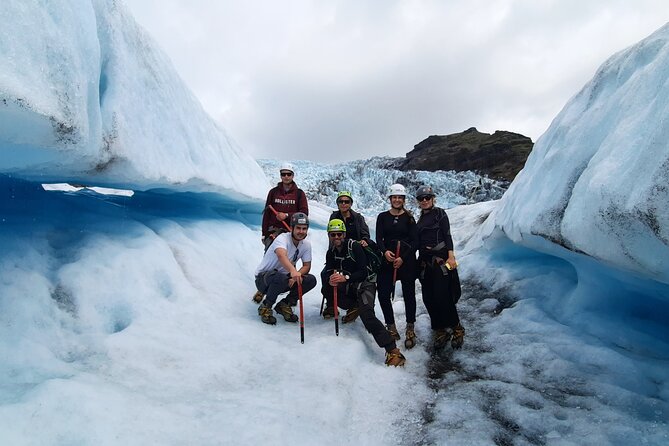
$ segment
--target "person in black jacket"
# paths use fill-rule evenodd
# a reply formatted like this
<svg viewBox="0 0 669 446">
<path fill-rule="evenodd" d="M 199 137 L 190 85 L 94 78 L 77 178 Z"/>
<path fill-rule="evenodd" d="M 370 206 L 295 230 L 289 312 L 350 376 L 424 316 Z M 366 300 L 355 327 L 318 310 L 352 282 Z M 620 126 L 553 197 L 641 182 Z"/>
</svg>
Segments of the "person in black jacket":
<svg viewBox="0 0 669 446">
<path fill-rule="evenodd" d="M 370 240 L 370 233 L 369 228 L 363 216 L 360 214 L 352 210 L 353 199 L 351 193 L 347 191 L 339 191 L 336 202 L 338 210 L 333 212 L 330 216 L 330 220 L 337 219 L 344 221 L 347 229 L 347 238 L 360 241 L 363 247 L 367 246 Z"/>
<path fill-rule="evenodd" d="M 386 350 L 386 365 L 403 366 L 406 360 L 397 347 L 394 339 L 385 327 L 375 316 L 374 305 L 376 287 L 374 282 L 367 280 L 367 260 L 362 246 L 351 239 L 346 239 L 346 227 L 343 221 L 339 219 L 334 219 L 329 222 L 327 229 L 330 245 L 326 255 L 326 267 L 322 275 L 322 283 L 329 285 L 324 287 L 324 295 L 327 302 L 327 306 L 323 314 L 334 316 L 334 290 L 336 286 L 338 298 L 337 306 L 348 310 L 346 318 L 355 310 L 355 317 L 359 316 L 368 332 L 373 336 L 377 344 Z"/>
<path fill-rule="evenodd" d="M 452 237 L 450 231 L 450 223 L 445 211 L 435 205 L 435 195 L 431 187 L 423 186 L 418 189 L 416 196 L 422 213 L 417 223 L 419 248 L 419 256 L 418 260 L 420 268 L 419 279 L 422 286 L 423 301 L 430 317 L 432 330 L 435 330 L 434 337 L 434 344 L 436 348 L 442 348 L 451 340 L 452 347 L 456 349 L 462 347 L 465 331 L 460 322 L 456 306 L 461 293 Z"/>
<path fill-rule="evenodd" d="M 339 191 L 336 202 L 338 210 L 331 213 L 329 220 L 339 219 L 343 221 L 347 230 L 347 239 L 355 240 L 360 242 L 361 246 L 365 247 L 369 245 L 370 239 L 370 234 L 368 226 L 363 216 L 351 209 L 353 201 L 351 193 L 347 191 Z M 354 316 L 356 312 L 352 311 L 350 318 L 344 318 L 344 323 L 352 322 L 357 316 Z M 324 280 L 322 283 L 321 293 L 325 296 L 325 291 L 328 285 Z M 328 312 L 325 317 L 333 317 Z M 324 266 L 321 276 L 325 270 Z"/>
<path fill-rule="evenodd" d="M 399 340 L 400 336 L 396 327 L 391 299 L 395 284 L 392 276 L 401 281 L 403 296 L 406 312 L 406 331 L 405 348 L 412 348 L 415 344 L 415 337 L 414 325 L 416 317 L 416 300 L 415 296 L 416 262 L 415 254 L 417 247 L 417 240 L 416 223 L 412 215 L 404 208 L 406 193 L 405 187 L 399 184 L 395 184 L 390 187 L 389 198 L 391 205 L 390 209 L 378 215 L 376 223 L 376 242 L 378 247 L 384 254 L 385 260 L 381 268 L 377 279 L 379 300 L 387 327 L 395 339 Z M 399 245 L 399 256 L 395 256 Z"/>
</svg>

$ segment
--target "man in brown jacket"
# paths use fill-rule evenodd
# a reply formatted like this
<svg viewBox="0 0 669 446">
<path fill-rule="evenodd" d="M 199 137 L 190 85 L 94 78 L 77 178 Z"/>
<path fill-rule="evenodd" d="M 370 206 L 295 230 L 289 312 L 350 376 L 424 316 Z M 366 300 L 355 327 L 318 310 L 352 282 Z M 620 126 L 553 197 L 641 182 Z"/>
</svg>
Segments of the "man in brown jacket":
<svg viewBox="0 0 669 446">
<path fill-rule="evenodd" d="M 266 252 L 277 236 L 284 232 L 288 232 L 284 226 L 289 225 L 292 215 L 299 212 L 308 216 L 308 204 L 305 192 L 298 188 L 294 180 L 294 169 L 291 163 L 283 163 L 280 168 L 281 181 L 273 188 L 268 192 L 262 222 L 262 236 L 261 240 L 264 246 Z M 260 303 L 264 296 L 264 292 L 258 291 L 253 295 L 253 301 Z M 272 206 L 273 210 L 268 207 Z"/>
<path fill-rule="evenodd" d="M 286 163 L 280 166 L 281 181 L 273 188 L 268 192 L 262 222 L 262 241 L 266 249 L 280 233 L 287 232 L 283 223 L 288 224 L 293 214 L 297 212 L 301 212 L 308 215 L 308 204 L 305 192 L 298 188 L 294 180 L 294 169 L 291 164 Z M 269 208 L 270 204 L 274 210 Z"/>
</svg>

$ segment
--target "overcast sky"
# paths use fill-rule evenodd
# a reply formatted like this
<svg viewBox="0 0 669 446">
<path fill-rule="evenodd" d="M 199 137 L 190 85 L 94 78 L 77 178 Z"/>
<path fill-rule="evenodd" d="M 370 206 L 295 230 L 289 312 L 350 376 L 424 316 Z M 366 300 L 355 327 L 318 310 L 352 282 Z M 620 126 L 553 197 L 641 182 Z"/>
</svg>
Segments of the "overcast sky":
<svg viewBox="0 0 669 446">
<path fill-rule="evenodd" d="M 137 19 L 172 60 L 179 73 L 208 111 L 248 153 L 257 158 L 303 159 L 331 162 L 366 158 L 377 155 L 402 156 L 429 135 L 456 133 L 471 127 L 490 133 L 499 129 L 521 133 L 535 140 L 546 130 L 553 118 L 610 55 L 639 41 L 669 21 L 669 2 L 663 0 L 194 0 L 124 0 Z"/>
</svg>

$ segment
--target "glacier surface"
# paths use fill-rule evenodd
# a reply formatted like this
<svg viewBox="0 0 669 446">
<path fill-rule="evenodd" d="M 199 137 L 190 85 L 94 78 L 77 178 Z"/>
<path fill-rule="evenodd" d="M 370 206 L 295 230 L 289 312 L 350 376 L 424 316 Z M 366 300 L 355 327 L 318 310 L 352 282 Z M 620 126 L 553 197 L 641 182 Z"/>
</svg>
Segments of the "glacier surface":
<svg viewBox="0 0 669 446">
<path fill-rule="evenodd" d="M 333 326 L 319 317 L 320 297 L 315 291 L 305 296 L 306 343 L 300 344 L 298 326 L 280 322 L 274 328 L 260 323 L 252 301 L 254 268 L 261 259 L 260 213 L 267 188 L 276 181 L 276 161 L 259 161 L 268 176 L 203 112 L 159 50 L 155 49 L 118 0 L 56 1 L 39 4 L 4 0 L 0 12 L 0 254 L 0 438 L 9 445 L 224 444 L 418 444 L 667 444 L 669 440 L 669 350 L 667 266 L 653 259 L 666 257 L 666 211 L 657 200 L 665 190 L 658 179 L 667 160 L 666 129 L 666 28 L 611 59 L 556 119 L 524 169 L 502 199 L 449 209 L 464 288 L 459 307 L 467 332 L 462 351 L 432 352 L 429 320 L 418 290 L 417 347 L 406 353 L 408 365 L 400 371 L 383 366 L 383 354 L 359 323 L 347 324 L 335 338 Z M 376 214 L 388 206 L 383 191 L 399 175 L 377 158 L 328 167 L 298 160 L 296 181 L 310 194 L 314 259 L 324 259 L 328 244 L 324 226 L 338 189 L 350 189 L 371 227 Z M 492 198 L 500 191 L 494 182 L 481 193 L 476 174 L 410 173 L 404 178 L 411 188 L 420 182 L 435 186 L 444 207 Z M 398 289 L 394 309 L 401 332 L 404 328 L 402 293 Z M 41 186 L 47 182 L 70 182 L 70 187 Z M 602 208 L 626 218 L 603 218 Z M 126 192 L 82 186 L 113 186 Z M 618 186 L 616 175 L 632 183 Z"/>
</svg>

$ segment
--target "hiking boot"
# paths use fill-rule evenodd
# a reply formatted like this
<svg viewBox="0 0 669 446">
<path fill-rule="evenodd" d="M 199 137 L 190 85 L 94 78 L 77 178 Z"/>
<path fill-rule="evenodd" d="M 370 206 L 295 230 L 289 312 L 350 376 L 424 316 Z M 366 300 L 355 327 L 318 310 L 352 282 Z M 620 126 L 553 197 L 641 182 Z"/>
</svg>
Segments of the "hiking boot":
<svg viewBox="0 0 669 446">
<path fill-rule="evenodd" d="M 276 313 L 280 314 L 284 317 L 285 321 L 294 323 L 298 321 L 298 317 L 293 312 L 292 307 L 283 301 L 279 301 L 276 305 L 274 309 Z"/>
<path fill-rule="evenodd" d="M 342 322 L 345 324 L 355 321 L 359 315 L 359 309 L 356 307 L 349 309 L 346 313 L 342 318 Z"/>
<path fill-rule="evenodd" d="M 441 349 L 445 347 L 451 338 L 451 333 L 449 329 L 444 328 L 440 329 L 437 329 L 434 334 L 434 349 Z"/>
<path fill-rule="evenodd" d="M 396 367 L 400 366 L 404 366 L 406 359 L 402 354 L 398 348 L 395 348 L 389 352 L 386 352 L 386 356 L 385 363 L 388 366 L 392 366 Z"/>
<path fill-rule="evenodd" d="M 268 324 L 272 325 L 276 324 L 276 319 L 273 315 L 272 313 L 272 309 L 270 306 L 266 306 L 263 302 L 258 308 L 258 314 L 260 315 L 261 319 L 262 322 Z"/>
<path fill-rule="evenodd" d="M 323 311 L 322 315 L 324 319 L 331 319 L 335 317 L 334 307 L 327 306 Z"/>
<path fill-rule="evenodd" d="M 453 333 L 451 341 L 451 345 L 453 349 L 459 349 L 462 347 L 464 338 L 465 330 L 463 326 L 462 328 L 462 325 L 458 323 L 454 329 L 453 328 Z"/>
<path fill-rule="evenodd" d="M 405 346 L 408 350 L 414 347 L 416 343 L 416 335 L 414 329 L 414 324 L 412 323 L 407 323 L 406 330 L 405 342 Z"/>
<path fill-rule="evenodd" d="M 395 324 L 387 324 L 386 327 L 388 331 L 395 340 L 400 340 L 401 338 Z"/>
<path fill-rule="evenodd" d="M 257 291 L 252 298 L 252 299 L 255 303 L 259 303 L 263 300 L 264 296 L 264 294 L 259 291 Z"/>
</svg>

